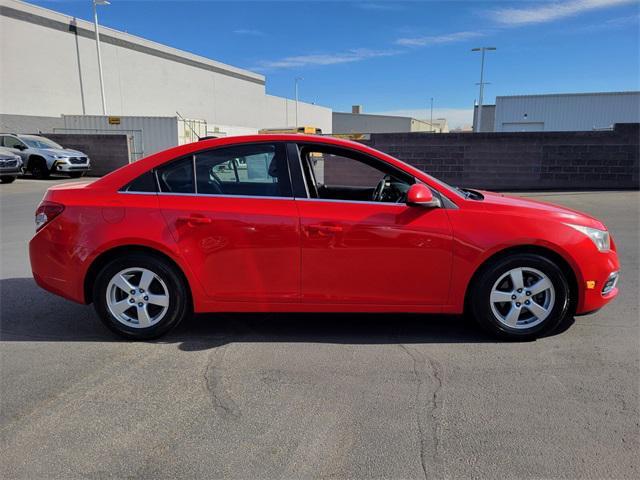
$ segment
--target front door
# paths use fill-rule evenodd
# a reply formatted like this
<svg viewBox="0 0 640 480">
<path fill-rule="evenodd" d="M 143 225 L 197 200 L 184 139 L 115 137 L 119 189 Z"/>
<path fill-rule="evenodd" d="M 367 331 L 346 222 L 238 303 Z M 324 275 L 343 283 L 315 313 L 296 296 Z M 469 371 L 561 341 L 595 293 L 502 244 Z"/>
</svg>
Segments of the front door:
<svg viewBox="0 0 640 480">
<path fill-rule="evenodd" d="M 168 226 L 184 257 L 202 284 L 208 296 L 216 301 L 265 303 L 294 302 L 299 301 L 300 267 L 300 247 L 299 220 L 295 201 L 292 196 L 283 144 L 259 143 L 210 150 L 175 161 L 160 168 L 156 171 L 160 190 L 160 205 Z"/>
<path fill-rule="evenodd" d="M 302 301 L 308 303 L 359 304 L 382 305 L 443 305 L 447 303 L 452 259 L 452 232 L 446 209 L 406 206 L 402 197 L 415 180 L 402 172 L 389 171 L 374 162 L 348 150 L 340 152 L 320 146 L 307 145 L 300 148 L 301 161 L 308 184 L 311 198 L 298 200 L 302 234 Z"/>
</svg>

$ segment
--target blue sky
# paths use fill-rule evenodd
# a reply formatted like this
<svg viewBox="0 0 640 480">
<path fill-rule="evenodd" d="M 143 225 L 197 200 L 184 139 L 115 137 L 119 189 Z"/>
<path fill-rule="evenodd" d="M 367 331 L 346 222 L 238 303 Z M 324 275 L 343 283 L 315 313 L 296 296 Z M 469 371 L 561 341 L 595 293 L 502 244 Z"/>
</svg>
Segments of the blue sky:
<svg viewBox="0 0 640 480">
<path fill-rule="evenodd" d="M 434 117 L 447 116 L 452 127 L 470 122 L 472 105 L 477 97 L 480 57 L 469 49 L 479 46 L 495 46 L 499 50 L 487 53 L 485 103 L 492 103 L 497 95 L 574 92 L 640 90 L 640 0 L 474 1 L 268 1 L 151 1 L 111 0 L 111 5 L 99 8 L 101 24 L 223 62 L 263 73 L 267 78 L 267 92 L 275 95 L 293 97 L 294 77 L 301 76 L 300 99 L 348 112 L 352 104 L 362 104 L 367 113 L 391 112 L 425 118 L 430 96 L 434 98 Z M 84 19 L 92 19 L 91 0 L 47 1 L 38 0 L 29 2 Z"/>
</svg>

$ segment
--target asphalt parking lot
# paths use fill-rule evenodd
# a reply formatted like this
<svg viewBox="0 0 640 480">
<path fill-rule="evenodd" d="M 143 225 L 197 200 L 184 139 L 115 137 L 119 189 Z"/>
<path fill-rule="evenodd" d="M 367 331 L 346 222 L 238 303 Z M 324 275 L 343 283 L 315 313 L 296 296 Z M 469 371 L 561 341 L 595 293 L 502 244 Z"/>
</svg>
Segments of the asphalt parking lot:
<svg viewBox="0 0 640 480">
<path fill-rule="evenodd" d="M 497 343 L 461 318 L 409 315 L 247 315 L 197 316 L 155 344 L 123 342 L 100 324 L 91 307 L 73 304 L 37 288 L 31 276 L 26 247 L 34 228 L 33 213 L 46 188 L 63 180 L 38 181 L 19 178 L 14 184 L 0 186 L 1 283 L 0 287 L 2 478 L 394 478 L 640 478 L 639 378 L 640 362 L 638 192 L 602 192 L 525 194 L 594 214 L 607 223 L 617 241 L 623 272 L 620 297 L 604 311 L 570 321 L 556 334 L 531 343 Z"/>
</svg>

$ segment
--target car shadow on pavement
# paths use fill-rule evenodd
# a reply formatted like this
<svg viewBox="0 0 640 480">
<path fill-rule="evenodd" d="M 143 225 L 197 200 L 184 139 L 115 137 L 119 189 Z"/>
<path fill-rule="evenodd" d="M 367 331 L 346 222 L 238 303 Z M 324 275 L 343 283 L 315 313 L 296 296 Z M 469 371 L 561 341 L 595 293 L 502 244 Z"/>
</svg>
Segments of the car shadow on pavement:
<svg viewBox="0 0 640 480">
<path fill-rule="evenodd" d="M 351 344 L 446 343 L 492 343 L 498 341 L 480 330 L 474 322 L 460 316 L 431 315 L 415 314 L 287 313 L 251 314 L 245 313 L 197 314 L 155 342 L 165 344 L 177 344 L 182 351 L 198 351 L 214 348 L 236 342 L 248 343 L 255 342 L 285 343 L 291 342 Z M 119 342 L 124 341 L 105 327 L 97 317 L 92 307 L 73 303 L 49 293 L 38 287 L 32 278 L 11 278 L 0 280 L 0 341 Z M 556 335 L 568 329 L 574 321 L 571 317 L 558 329 L 550 335 Z"/>
</svg>

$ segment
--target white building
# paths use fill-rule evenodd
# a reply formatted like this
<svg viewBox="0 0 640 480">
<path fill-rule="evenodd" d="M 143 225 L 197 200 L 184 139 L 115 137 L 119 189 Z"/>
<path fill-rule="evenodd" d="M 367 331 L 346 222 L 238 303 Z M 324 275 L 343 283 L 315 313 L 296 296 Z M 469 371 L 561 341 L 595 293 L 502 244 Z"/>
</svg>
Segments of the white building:
<svg viewBox="0 0 640 480">
<path fill-rule="evenodd" d="M 474 131 L 516 132 L 521 131 L 586 131 L 610 129 L 617 123 L 640 123 L 640 91 L 630 92 L 610 92 L 501 96 L 496 97 L 496 106 L 483 106 L 481 130 L 476 127 L 477 115 L 474 114 Z"/>
<path fill-rule="evenodd" d="M 176 112 L 189 119 L 205 121 L 209 132 L 222 135 L 253 133 L 262 128 L 295 126 L 295 101 L 266 94 L 265 76 L 101 26 L 100 35 L 107 114 L 117 116 L 176 116 Z M 4 126 L 11 122 L 29 129 L 46 131 L 47 127 L 55 128 L 61 115 L 103 115 L 94 27 L 93 23 L 15 0 L 0 0 L 0 113 Z M 325 132 L 331 132 L 332 110 L 300 101 L 298 109 L 298 124 L 319 127 Z"/>
<path fill-rule="evenodd" d="M 447 120 L 442 118 L 434 119 L 432 124 L 429 120 L 422 120 L 409 117 L 388 115 L 368 114 L 362 113 L 362 105 L 353 105 L 351 113 L 345 112 L 333 112 L 333 132 L 337 134 L 354 134 L 387 133 L 422 132 L 445 133 L 449 131 Z"/>
</svg>

